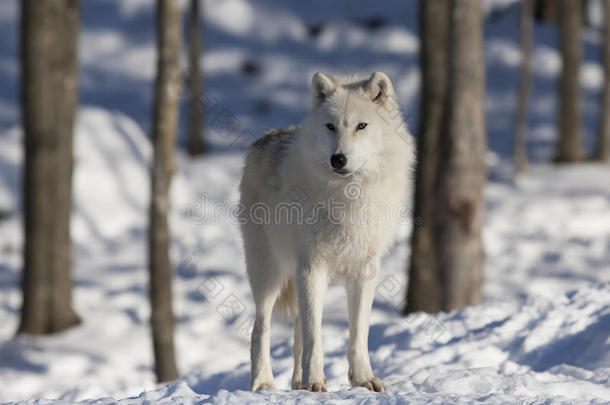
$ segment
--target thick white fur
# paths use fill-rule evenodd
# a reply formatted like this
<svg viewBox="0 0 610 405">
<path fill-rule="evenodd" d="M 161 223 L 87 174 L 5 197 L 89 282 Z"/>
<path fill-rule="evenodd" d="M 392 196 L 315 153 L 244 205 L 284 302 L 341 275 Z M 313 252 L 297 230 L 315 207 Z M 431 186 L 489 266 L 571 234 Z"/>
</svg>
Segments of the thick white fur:
<svg viewBox="0 0 610 405">
<path fill-rule="evenodd" d="M 349 314 L 349 380 L 353 386 L 363 386 L 376 391 L 384 390 L 383 382 L 374 376 L 368 356 L 368 333 L 370 313 L 381 259 L 393 240 L 398 222 L 395 214 L 388 220 L 374 220 L 370 209 L 363 219 L 361 213 L 351 220 L 349 214 L 371 204 L 393 210 L 403 207 L 411 188 L 411 171 L 415 160 L 413 142 L 400 113 L 391 82 L 386 74 L 378 72 L 368 78 L 345 76 L 331 78 L 321 73 L 314 75 L 312 82 L 312 109 L 300 126 L 270 133 L 256 142 L 248 154 L 241 184 L 242 224 L 248 275 L 256 307 L 256 318 L 251 340 L 251 390 L 274 388 L 270 359 L 270 322 L 274 306 L 295 318 L 294 368 L 292 387 L 325 392 L 324 364 L 321 337 L 323 302 L 328 282 L 337 279 L 344 279 L 347 291 Z M 338 221 L 323 214 L 313 215 L 312 206 L 330 202 L 345 205 L 345 219 Z M 288 215 L 276 216 L 278 206 L 288 203 L 300 205 L 307 221 L 288 220 Z M 330 163 L 331 155 L 342 152 L 347 158 L 347 176 L 334 172 Z M 272 215 L 261 221 L 265 206 Z M 356 130 L 358 123 L 367 123 L 366 129 Z M 331 122 L 336 129 L 331 132 L 326 126 Z"/>
</svg>

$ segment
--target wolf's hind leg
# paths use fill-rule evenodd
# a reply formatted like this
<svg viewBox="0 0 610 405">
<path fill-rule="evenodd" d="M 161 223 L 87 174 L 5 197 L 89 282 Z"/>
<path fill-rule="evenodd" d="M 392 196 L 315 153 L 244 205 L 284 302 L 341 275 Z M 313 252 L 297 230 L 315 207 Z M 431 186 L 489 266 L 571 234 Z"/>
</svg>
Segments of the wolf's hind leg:
<svg viewBox="0 0 610 405">
<path fill-rule="evenodd" d="M 256 312 L 254 326 L 252 331 L 251 344 L 251 390 L 254 391 L 262 389 L 276 388 L 272 372 L 270 355 L 271 323 L 271 317 L 275 300 L 277 296 L 277 293 L 261 297 L 255 298 L 256 306 Z"/>
<path fill-rule="evenodd" d="M 270 247 L 266 238 L 255 235 L 251 229 L 246 238 L 246 256 L 249 280 L 255 304 L 255 318 L 251 341 L 251 389 L 255 391 L 261 389 L 275 388 L 271 365 L 270 350 L 271 328 L 271 318 L 274 306 L 281 289 L 281 279 L 276 263 L 272 260 Z"/>
<path fill-rule="evenodd" d="M 271 366 L 271 315 L 282 286 L 282 280 L 278 271 L 278 267 L 273 258 L 270 244 L 261 227 L 248 224 L 244 227 L 244 238 L 248 279 L 254 300 L 255 310 L 254 326 L 252 330 L 252 338 L 250 342 L 250 389 L 254 391 L 262 389 L 275 388 Z"/>
<path fill-rule="evenodd" d="M 294 318 L 294 344 L 293 348 L 294 364 L 294 368 L 292 378 L 291 388 L 295 390 L 301 389 L 302 383 L 302 336 L 300 319 L 298 315 Z"/>
</svg>

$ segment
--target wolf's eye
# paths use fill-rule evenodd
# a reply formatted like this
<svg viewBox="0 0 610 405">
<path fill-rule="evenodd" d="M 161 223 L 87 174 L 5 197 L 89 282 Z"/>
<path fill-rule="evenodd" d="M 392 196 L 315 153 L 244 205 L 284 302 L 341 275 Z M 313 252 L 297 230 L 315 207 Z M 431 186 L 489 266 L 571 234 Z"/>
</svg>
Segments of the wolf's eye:
<svg viewBox="0 0 610 405">
<path fill-rule="evenodd" d="M 335 130 L 335 126 L 331 123 L 327 123 L 326 125 L 327 129 L 334 132 Z"/>
<path fill-rule="evenodd" d="M 359 122 L 357 126 L 357 130 L 361 130 L 365 128 L 368 124 L 363 122 Z"/>
</svg>

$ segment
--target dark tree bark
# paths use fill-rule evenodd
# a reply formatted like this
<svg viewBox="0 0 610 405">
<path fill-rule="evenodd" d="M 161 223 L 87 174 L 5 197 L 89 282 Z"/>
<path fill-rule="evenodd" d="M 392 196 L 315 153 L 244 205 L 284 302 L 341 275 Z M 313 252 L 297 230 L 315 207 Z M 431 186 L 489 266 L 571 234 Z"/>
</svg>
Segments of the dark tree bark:
<svg viewBox="0 0 610 405">
<path fill-rule="evenodd" d="M 588 9 L 589 11 L 589 1 L 587 0 L 580 0 L 582 12 L 581 11 L 582 21 L 582 25 L 586 27 L 590 26 L 589 14 Z"/>
<path fill-rule="evenodd" d="M 21 16 L 21 72 L 22 118 L 24 133 L 25 162 L 23 182 L 24 218 L 25 235 L 24 246 L 23 302 L 19 332 L 31 334 L 43 334 L 57 332 L 79 323 L 79 319 L 72 307 L 71 252 L 70 227 L 71 195 L 71 183 L 73 160 L 73 130 L 78 93 L 77 48 L 79 25 L 79 2 L 75 0 L 23 0 Z"/>
<path fill-rule="evenodd" d="M 534 11 L 535 19 L 549 23 L 554 23 L 558 21 L 559 17 L 559 2 L 562 0 L 532 0 L 535 2 Z M 588 12 L 588 8 L 589 4 L 588 0 L 571 0 L 574 2 L 579 4 L 581 8 L 581 21 L 584 26 L 590 26 L 590 22 Z"/>
<path fill-rule="evenodd" d="M 157 71 L 153 118 L 153 156 L 149 243 L 150 294 L 151 304 L 151 321 L 156 374 L 158 382 L 172 380 L 178 377 L 174 351 L 174 317 L 172 307 L 172 268 L 169 255 L 169 233 L 167 217 L 169 202 L 169 187 L 174 168 L 173 156 L 179 110 L 180 78 L 179 56 L 181 47 L 181 26 L 180 3 L 174 0 L 157 0 Z"/>
<path fill-rule="evenodd" d="M 482 35 L 482 13 L 481 0 L 453 0 L 450 27 L 449 79 L 441 135 L 439 141 L 440 156 L 437 189 L 437 248 L 443 288 L 443 309 L 447 311 L 482 302 L 481 290 L 483 279 L 483 250 L 482 231 L 484 208 L 484 187 L 486 179 L 485 153 L 487 148 L 484 111 L 485 95 L 485 78 Z"/>
<path fill-rule="evenodd" d="M 537 20 L 548 22 L 556 22 L 558 19 L 558 8 L 557 6 L 558 0 L 535 0 L 535 15 Z"/>
<path fill-rule="evenodd" d="M 562 59 L 562 71 L 560 79 L 559 140 L 556 161 L 561 162 L 575 162 L 583 159 L 584 153 L 582 148 L 581 109 L 580 67 L 582 56 L 581 34 L 582 6 L 578 0 L 558 0 L 559 12 L 560 44 Z"/>
<path fill-rule="evenodd" d="M 202 139 L 203 133 L 204 112 L 202 108 L 204 104 L 202 101 L 202 80 L 199 61 L 201 49 L 201 44 L 200 37 L 202 34 L 200 18 L 200 0 L 191 0 L 190 4 L 189 21 L 189 85 L 190 89 L 189 112 L 189 128 L 187 149 L 190 155 L 195 156 L 206 152 L 205 144 Z"/>
<path fill-rule="evenodd" d="M 516 124 L 514 142 L 514 151 L 515 169 L 518 174 L 524 174 L 527 170 L 527 165 L 528 161 L 527 156 L 526 136 L 527 130 L 527 106 L 531 85 L 531 55 L 533 43 L 533 10 L 534 0 L 524 0 L 521 4 L 521 25 L 520 29 L 521 41 L 521 59 L 522 59 L 520 88 L 517 100 L 516 113 Z"/>
<path fill-rule="evenodd" d="M 419 18 L 421 45 L 420 67 L 422 76 L 421 111 L 414 202 L 414 224 L 411 243 L 412 249 L 410 260 L 406 313 L 421 311 L 430 312 L 437 312 L 441 310 L 441 295 L 440 276 L 437 264 L 434 236 L 434 219 L 435 183 L 438 161 L 438 141 L 441 128 L 447 79 L 447 49 L 450 3 L 446 0 L 420 0 Z"/>
<path fill-rule="evenodd" d="M 598 142 L 596 152 L 596 159 L 607 162 L 610 161 L 610 0 L 604 0 L 604 18 L 603 53 L 604 75 L 603 99 L 601 113 L 601 120 L 598 138 Z"/>
</svg>

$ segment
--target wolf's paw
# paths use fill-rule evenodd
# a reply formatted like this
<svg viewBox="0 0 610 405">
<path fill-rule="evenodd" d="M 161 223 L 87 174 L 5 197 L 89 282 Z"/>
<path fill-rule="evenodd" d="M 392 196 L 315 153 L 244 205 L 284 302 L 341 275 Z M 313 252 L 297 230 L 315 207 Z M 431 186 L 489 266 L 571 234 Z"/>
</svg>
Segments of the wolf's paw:
<svg viewBox="0 0 610 405">
<path fill-rule="evenodd" d="M 301 389 L 302 385 L 301 381 L 299 380 L 293 380 L 291 384 L 291 389 L 293 390 L 297 390 Z"/>
<path fill-rule="evenodd" d="M 379 392 L 386 392 L 386 388 L 381 379 L 377 378 L 378 377 L 374 377 L 365 381 L 352 381 L 352 387 L 364 387 L 370 390 L 370 391 Z"/>
<path fill-rule="evenodd" d="M 317 382 L 319 383 L 315 383 L 307 384 L 309 385 L 303 387 L 303 389 L 313 392 L 327 392 L 326 383 L 324 382 Z"/>
<path fill-rule="evenodd" d="M 257 383 L 253 384 L 252 389 L 252 391 L 256 391 L 269 389 L 273 389 L 276 387 L 275 386 L 274 382 L 259 382 L 261 383 Z"/>
</svg>

